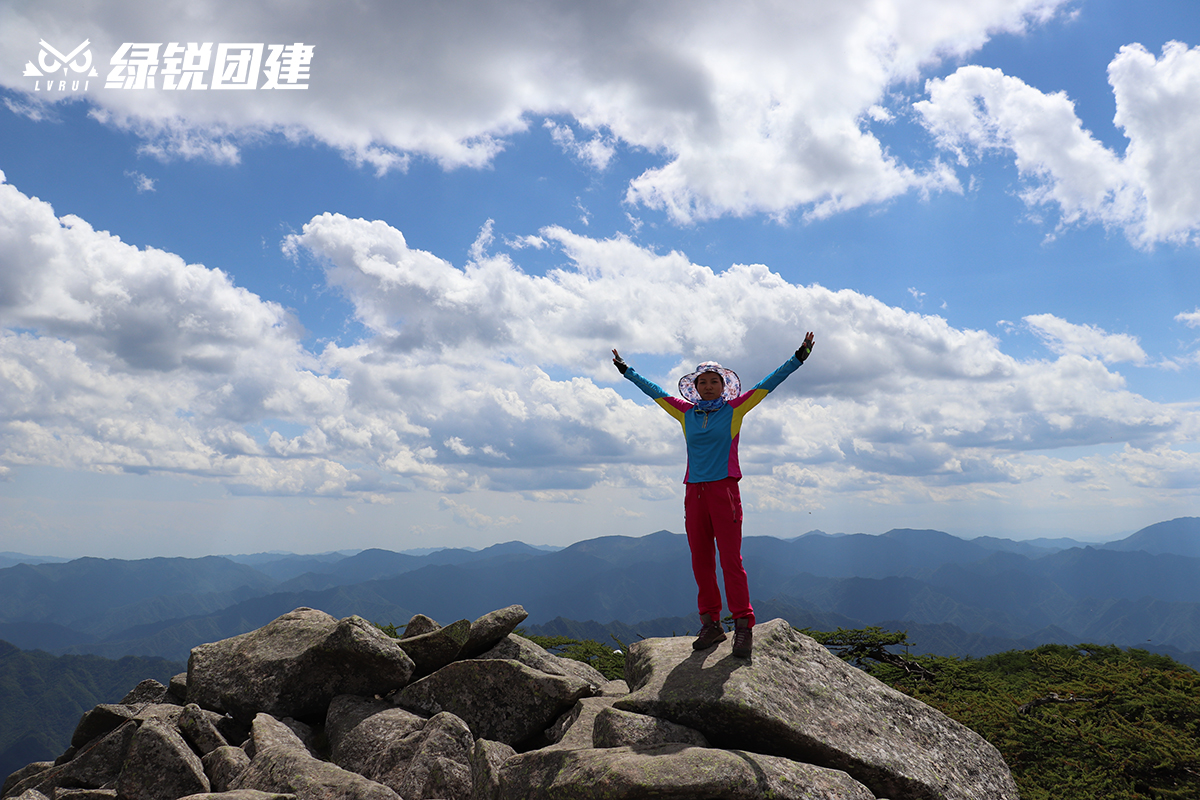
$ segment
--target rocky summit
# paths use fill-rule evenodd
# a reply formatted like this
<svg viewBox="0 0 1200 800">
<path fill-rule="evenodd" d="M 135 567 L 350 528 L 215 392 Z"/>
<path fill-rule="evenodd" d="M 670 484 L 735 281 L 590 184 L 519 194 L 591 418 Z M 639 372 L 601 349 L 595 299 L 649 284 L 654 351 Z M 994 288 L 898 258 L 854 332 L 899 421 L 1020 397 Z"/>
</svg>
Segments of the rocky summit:
<svg viewBox="0 0 1200 800">
<path fill-rule="evenodd" d="M 32 763 L 7 777 L 0 797 L 22 800 L 178 800 L 419 800 L 477 800 L 675 798 L 751 800 L 1020 800 L 1009 771 L 996 749 L 967 728 L 851 667 L 779 619 L 756 626 L 753 658 L 734 658 L 729 642 L 697 653 L 688 638 L 647 639 L 628 648 L 625 681 L 610 681 L 589 666 L 553 655 L 512 632 L 527 615 L 518 605 L 443 626 L 419 614 L 401 639 L 392 639 L 361 618 L 336 619 L 320 611 L 301 607 L 252 632 L 192 649 L 187 672 L 166 685 L 144 680 L 119 703 L 99 706 L 83 714 L 68 750 L 56 761 Z"/>
</svg>

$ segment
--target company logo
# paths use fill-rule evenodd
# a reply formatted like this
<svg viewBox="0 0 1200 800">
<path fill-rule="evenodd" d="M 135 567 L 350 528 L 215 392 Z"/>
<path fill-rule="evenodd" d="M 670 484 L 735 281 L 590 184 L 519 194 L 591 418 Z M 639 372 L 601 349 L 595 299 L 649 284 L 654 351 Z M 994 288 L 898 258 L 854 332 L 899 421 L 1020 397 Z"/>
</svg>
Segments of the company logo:
<svg viewBox="0 0 1200 800">
<path fill-rule="evenodd" d="M 98 73 L 92 65 L 93 57 L 90 48 L 90 40 L 85 40 L 68 53 L 63 53 L 43 39 L 39 41 L 41 48 L 37 58 L 38 66 L 34 66 L 32 61 L 27 62 L 23 76 L 40 78 L 55 75 L 60 69 L 65 77 L 57 81 L 60 91 L 65 91 L 67 86 L 67 78 L 72 72 L 76 75 L 72 82 L 72 91 L 78 91 L 81 83 L 77 76 L 97 77 Z M 47 79 L 47 90 L 55 83 L 54 79 Z M 85 80 L 82 87 L 86 90 L 89 81 Z M 38 89 L 42 81 L 37 81 Z"/>
<path fill-rule="evenodd" d="M 110 70 L 103 84 L 104 89 L 130 90 L 201 91 L 210 90 L 307 90 L 314 47 L 303 43 L 283 44 L 246 43 L 179 42 L 123 43 L 109 59 Z M 27 61 L 23 76 L 41 79 L 34 82 L 33 91 L 76 92 L 90 89 L 90 80 L 79 80 L 77 76 L 98 77 L 88 39 L 65 55 L 42 39 L 36 65 Z M 63 78 L 56 77 L 61 69 Z"/>
</svg>

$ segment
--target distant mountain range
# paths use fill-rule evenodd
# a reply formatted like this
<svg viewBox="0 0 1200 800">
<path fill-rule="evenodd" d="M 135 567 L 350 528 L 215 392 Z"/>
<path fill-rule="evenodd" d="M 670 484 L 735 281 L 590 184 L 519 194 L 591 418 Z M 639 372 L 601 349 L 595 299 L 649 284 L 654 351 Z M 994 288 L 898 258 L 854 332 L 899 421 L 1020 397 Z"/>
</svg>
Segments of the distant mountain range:
<svg viewBox="0 0 1200 800">
<path fill-rule="evenodd" d="M 510 542 L 479 550 L 446 549 L 433 552 L 352 551 L 311 555 L 268 553 L 248 555 L 130 560 L 84 558 L 67 561 L 0 553 L 0 618 L 0 778 L 10 768 L 60 753 L 81 710 L 100 702 L 115 702 L 144 676 L 164 680 L 184 667 L 191 647 L 251 630 L 298 606 L 316 607 L 340 617 L 357 614 L 375 622 L 403 625 L 418 611 L 446 623 L 520 602 L 529 612 L 528 633 L 592 639 L 616 646 L 644 637 L 691 633 L 698 627 L 686 537 L 661 530 L 641 537 L 608 536 L 557 549 Z M 908 631 L 913 652 L 979 656 L 1048 643 L 1095 643 L 1147 648 L 1200 668 L 1200 518 L 1181 518 L 1149 526 L 1121 540 L 1096 546 L 1068 539 L 1017 541 L 987 537 L 966 541 L 939 531 L 898 529 L 881 535 L 809 533 L 790 540 L 749 536 L 742 548 L 759 620 L 783 617 L 797 627 L 827 630 L 873 626 Z"/>
<path fill-rule="evenodd" d="M 695 628 L 694 591 L 685 536 L 661 531 L 640 537 L 612 536 L 586 540 L 556 551 L 512 541 L 480 550 L 447 549 L 421 555 L 380 550 L 316 555 L 260 554 L 252 556 L 126 560 L 84 558 L 66 562 L 19 563 L 0 570 L 0 638 L 24 650 L 120 657 L 133 654 L 185 662 L 192 646 L 248 631 L 297 606 L 312 606 L 338 616 L 356 614 L 377 622 L 403 625 L 417 611 L 447 623 L 519 602 L 530 612 L 530 631 L 582 625 L 604 639 L 611 633 L 650 636 Z M 1015 541 L 989 537 L 965 540 L 940 531 L 899 529 L 881 535 L 809 533 L 791 540 L 748 536 L 742 550 L 760 620 L 780 615 L 801 628 L 876 625 L 907 629 L 918 650 L 976 656 L 1049 642 L 1092 642 L 1145 647 L 1200 666 L 1200 518 L 1188 517 L 1151 525 L 1122 540 L 1096 546 L 1070 540 Z"/>
</svg>

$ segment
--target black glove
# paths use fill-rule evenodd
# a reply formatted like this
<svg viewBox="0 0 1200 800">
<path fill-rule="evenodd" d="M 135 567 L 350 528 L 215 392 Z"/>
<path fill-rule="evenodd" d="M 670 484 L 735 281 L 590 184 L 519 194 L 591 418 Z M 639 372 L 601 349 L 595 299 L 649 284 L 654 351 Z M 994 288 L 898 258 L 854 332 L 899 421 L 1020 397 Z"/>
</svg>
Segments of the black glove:
<svg viewBox="0 0 1200 800">
<path fill-rule="evenodd" d="M 796 358 L 802 365 L 812 352 L 814 341 L 814 334 L 808 331 L 802 344 L 795 353 Z"/>
<path fill-rule="evenodd" d="M 620 356 L 616 356 L 613 358 L 613 362 L 616 367 L 621 375 L 625 375 L 628 368 L 628 366 Z"/>
</svg>

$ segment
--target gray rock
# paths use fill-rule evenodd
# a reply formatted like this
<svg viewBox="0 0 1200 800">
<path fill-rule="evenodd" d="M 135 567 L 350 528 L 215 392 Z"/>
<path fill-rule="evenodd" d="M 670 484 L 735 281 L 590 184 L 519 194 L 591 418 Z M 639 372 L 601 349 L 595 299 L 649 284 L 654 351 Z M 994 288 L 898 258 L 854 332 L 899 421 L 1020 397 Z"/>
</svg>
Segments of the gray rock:
<svg viewBox="0 0 1200 800">
<path fill-rule="evenodd" d="M 95 739 L 108 734 L 124 723 L 132 719 L 137 715 L 139 708 L 123 704 L 102 704 L 96 706 L 83 714 L 72 736 L 71 746 L 75 748 L 83 747 Z"/>
<path fill-rule="evenodd" d="M 376 762 L 391 742 L 399 740 L 419 730 L 425 725 L 426 719 L 411 712 L 393 706 L 386 701 L 377 701 L 351 696 L 340 696 L 331 703 L 325 730 L 330 745 L 331 760 L 335 763 L 369 777 L 382 773 Z"/>
<path fill-rule="evenodd" d="M 40 762 L 33 762 L 11 773 L 6 779 L 0 787 L 0 797 L 7 797 L 12 789 L 21 783 L 36 775 L 46 772 L 55 766 L 54 762 L 46 761 Z"/>
<path fill-rule="evenodd" d="M 478 618 L 471 623 L 470 635 L 459 656 L 461 658 L 473 658 L 487 651 L 515 630 L 529 615 L 521 605 L 512 605 L 505 608 L 493 611 Z"/>
<path fill-rule="evenodd" d="M 389 735 L 381 735 L 383 728 L 371 724 L 374 717 L 365 721 L 347 737 L 351 739 L 365 727 L 374 732 L 355 746 L 344 740 L 337 764 L 390 787 L 407 800 L 418 800 L 422 798 L 444 798 L 448 800 L 469 800 L 472 789 L 470 756 L 475 741 L 465 723 L 452 714 L 442 712 L 423 722 L 420 727 L 402 734 L 400 725 Z"/>
<path fill-rule="evenodd" d="M 385 702 L 342 696 L 332 702 L 325 730 L 331 746 L 331 759 L 335 764 L 386 785 L 408 800 L 419 798 L 469 798 L 471 791 L 470 753 L 473 747 L 473 738 L 465 723 L 453 715 L 444 712 L 427 719 Z"/>
<path fill-rule="evenodd" d="M 244 789 L 236 791 L 205 793 L 190 795 L 179 800 L 297 800 L 297 795 L 289 793 L 263 792 L 258 790 Z"/>
<path fill-rule="evenodd" d="M 233 782 L 231 790 L 253 789 L 264 792 L 295 794 L 298 800 L 400 800 L 399 796 L 390 788 L 332 764 L 315 758 L 304 749 L 286 745 L 267 747 L 258 752 L 250 764 Z"/>
<path fill-rule="evenodd" d="M 167 693 L 162 702 L 173 703 L 181 705 L 188 701 L 187 690 L 188 692 L 188 672 L 175 674 L 170 680 Z"/>
<path fill-rule="evenodd" d="M 670 744 L 652 748 L 624 748 L 532 751 L 512 757 L 500 768 L 498 800 L 550 800 L 561 798 L 581 800 L 637 800 L 650 797 L 713 798 L 731 800 L 874 800 L 876 795 L 844 773 L 778 757 L 740 751 L 709 749 Z"/>
<path fill-rule="evenodd" d="M 629 694 L 629 688 L 627 684 L 624 680 L 611 680 L 600 686 L 602 696 L 620 697 Z"/>
<path fill-rule="evenodd" d="M 429 617 L 423 614 L 416 614 L 410 620 L 405 627 L 400 639 L 406 639 L 434 632 L 442 628 L 438 623 Z"/>
<path fill-rule="evenodd" d="M 160 703 L 164 702 L 169 688 L 154 679 L 147 679 L 142 681 L 121 700 L 119 704 L 128 705 L 141 705 L 151 703 Z"/>
<path fill-rule="evenodd" d="M 6 792 L 18 794 L 28 789 L 35 789 L 50 796 L 58 788 L 111 788 L 116 782 L 138 726 L 136 720 L 129 720 L 110 733 L 93 741 L 79 751 L 74 759 L 63 765 L 33 772 L 26 778 L 7 788 Z"/>
<path fill-rule="evenodd" d="M 165 800 L 210 791 L 211 787 L 200 759 L 189 747 L 174 727 L 158 719 L 149 719 L 142 723 L 134 736 L 117 781 L 117 790 L 122 800 Z"/>
<path fill-rule="evenodd" d="M 398 643 L 358 616 L 337 620 L 322 612 L 302 607 L 280 617 L 256 631 L 193 649 L 189 661 L 187 698 L 203 707 L 246 719 L 261 711 L 281 718 L 322 719 L 332 698 L 338 694 L 382 694 L 407 684 L 414 666 Z"/>
<path fill-rule="evenodd" d="M 603 710 L 611 708 L 616 698 L 606 697 L 581 698 L 571 710 L 561 716 L 546 732 L 546 739 L 551 742 L 550 749 L 581 749 L 594 747 L 593 740 L 593 727 L 598 714 Z"/>
<path fill-rule="evenodd" d="M 638 714 L 610 707 L 601 710 L 596 716 L 593 726 L 593 745 L 598 748 L 608 748 L 625 746 L 636 747 L 651 747 L 669 743 L 685 744 L 703 748 L 709 747 L 709 742 L 703 734 L 693 729 L 655 717 Z"/>
<path fill-rule="evenodd" d="M 477 657 L 481 660 L 502 659 L 515 660 L 542 672 L 553 675 L 572 676 L 588 682 L 597 687 L 597 694 L 610 682 L 600 672 L 589 665 L 575 660 L 556 656 L 529 640 L 517 635 L 508 635 L 486 652 Z"/>
<path fill-rule="evenodd" d="M 716 746 L 779 755 L 845 771 L 880 796 L 901 800 L 930 797 L 942 800 L 1017 800 L 1018 794 L 1008 768 L 994 747 L 972 731 L 922 703 L 900 693 L 831 655 L 825 648 L 778 619 L 756 626 L 754 658 L 747 660 L 732 658 L 729 641 L 707 651 L 693 651 L 688 638 L 648 639 L 630 645 L 625 675 L 634 691 L 615 703 L 615 708 L 663 718 L 701 731 Z"/>
<path fill-rule="evenodd" d="M 309 747 L 301 736 L 291 727 L 266 713 L 260 713 L 255 716 L 251 726 L 250 738 L 245 747 L 248 755 L 253 759 L 258 753 L 270 748 L 282 748 L 293 749 L 311 754 Z"/>
<path fill-rule="evenodd" d="M 193 703 L 184 706 L 178 721 L 178 727 L 183 736 L 201 756 L 206 755 L 219 747 L 225 746 L 229 744 L 219 731 L 217 725 L 222 716 L 213 712 L 203 710 L 197 705 Z"/>
<path fill-rule="evenodd" d="M 63 788 L 112 788 L 116 783 L 123 764 L 127 758 L 138 729 L 138 722 L 131 720 L 124 723 L 115 730 L 84 747 L 70 763 L 64 766 L 54 785 Z"/>
<path fill-rule="evenodd" d="M 582 698 L 596 693 L 596 686 L 574 677 L 549 675 L 515 661 L 474 659 L 455 662 L 403 689 L 394 699 L 396 705 L 419 713 L 431 715 L 447 710 L 467 723 L 474 737 L 490 739 L 517 746 L 540 734 L 560 715 Z"/>
<path fill-rule="evenodd" d="M 226 792 L 235 780 L 250 763 L 250 757 L 241 747 L 227 746 L 217 748 L 202 758 L 205 773 L 209 779 L 212 792 L 217 793 Z"/>
<path fill-rule="evenodd" d="M 177 725 L 183 711 L 183 707 L 179 705 L 165 704 L 149 704 L 135 708 L 134 720 L 140 722 L 152 720 L 158 721 L 173 727 Z"/>
<path fill-rule="evenodd" d="M 34 789 L 27 789 L 20 794 L 13 797 L 12 800 L 51 800 L 48 796 Z"/>
<path fill-rule="evenodd" d="M 316 731 L 308 725 L 300 721 L 290 718 L 283 718 L 280 722 L 292 731 L 308 751 L 315 756 L 320 757 L 319 752 L 321 748 L 319 742 L 319 737 Z"/>
<path fill-rule="evenodd" d="M 514 634 L 510 634 L 501 639 L 493 647 L 476 657 L 480 660 L 515 660 L 532 668 L 549 674 L 560 675 L 566 674 L 558 664 L 557 660 L 547 651 L 529 640 Z"/>
<path fill-rule="evenodd" d="M 485 739 L 477 739 L 471 754 L 472 800 L 497 800 L 499 789 L 499 772 L 504 763 L 515 755 L 516 751 L 507 744 Z"/>
<path fill-rule="evenodd" d="M 56 789 L 53 800 L 115 800 L 118 796 L 116 789 Z"/>
<path fill-rule="evenodd" d="M 330 743 L 331 750 L 336 750 L 342 738 L 362 722 L 382 710 L 393 708 L 392 704 L 386 700 L 360 697 L 355 695 L 339 695 L 332 700 L 328 709 L 325 722 L 325 733 Z"/>
<path fill-rule="evenodd" d="M 464 619 L 430 632 L 410 637 L 406 636 L 398 640 L 399 645 L 414 663 L 413 678 L 423 677 L 450 663 L 457 658 L 471 631 L 471 623 Z"/>
</svg>

